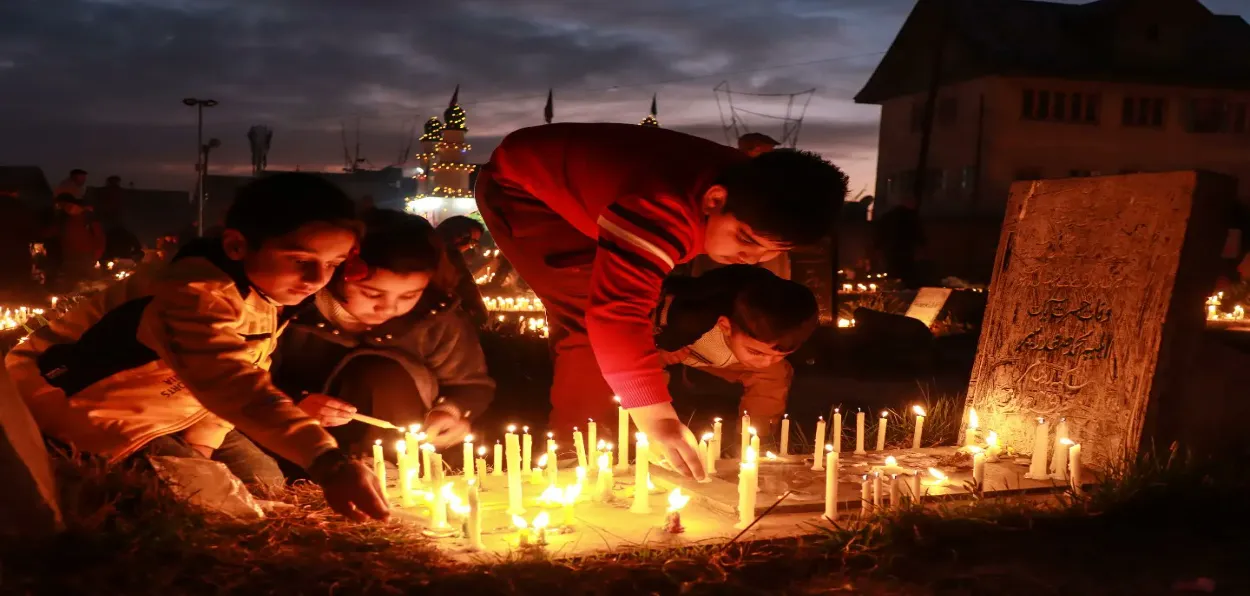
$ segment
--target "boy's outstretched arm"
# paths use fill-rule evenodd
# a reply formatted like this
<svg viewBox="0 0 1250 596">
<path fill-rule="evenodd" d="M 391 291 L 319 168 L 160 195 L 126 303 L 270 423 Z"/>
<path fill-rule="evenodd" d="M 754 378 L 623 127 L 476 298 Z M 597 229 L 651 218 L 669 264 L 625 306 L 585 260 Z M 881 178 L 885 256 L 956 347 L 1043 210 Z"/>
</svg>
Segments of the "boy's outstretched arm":
<svg viewBox="0 0 1250 596">
<path fill-rule="evenodd" d="M 650 314 L 658 299 L 663 280 L 676 264 L 698 250 L 697 230 L 701 229 L 700 217 L 675 199 L 663 197 L 646 199 L 631 196 L 622 198 L 607 208 L 599 220 L 599 247 L 594 261 L 586 323 L 590 342 L 606 381 L 618 395 L 639 428 L 659 448 L 678 471 L 701 480 L 707 476 L 697 454 L 693 434 L 680 422 L 672 406 L 658 350 L 655 345 Z"/>
<path fill-rule="evenodd" d="M 370 475 L 359 463 L 348 460 L 332 437 L 285 394 L 273 385 L 268 371 L 258 365 L 258 347 L 249 344 L 236 328 L 245 307 L 225 298 L 219 285 L 211 282 L 191 282 L 156 292 L 143 317 L 139 337 L 165 361 L 190 391 L 209 411 L 230 423 L 261 445 L 308 470 L 315 481 L 322 485 L 328 503 L 342 514 L 357 519 L 368 517 L 386 519 L 388 508 Z"/>
</svg>

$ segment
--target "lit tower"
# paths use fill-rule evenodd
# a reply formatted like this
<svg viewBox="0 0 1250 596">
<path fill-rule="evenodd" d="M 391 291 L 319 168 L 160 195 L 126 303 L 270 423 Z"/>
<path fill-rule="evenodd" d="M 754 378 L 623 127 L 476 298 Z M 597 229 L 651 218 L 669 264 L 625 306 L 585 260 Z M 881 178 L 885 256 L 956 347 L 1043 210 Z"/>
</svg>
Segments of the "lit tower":
<svg viewBox="0 0 1250 596">
<path fill-rule="evenodd" d="M 657 102 L 656 95 L 653 94 L 649 115 L 640 122 L 640 126 L 653 127 L 660 127 L 657 117 L 658 113 L 657 108 Z"/>
<path fill-rule="evenodd" d="M 470 184 L 470 176 L 476 166 L 465 161 L 470 146 L 464 142 L 467 130 L 465 112 L 458 104 L 458 85 L 440 122 L 436 117 L 428 120 L 421 138 L 422 152 L 417 157 L 423 172 L 418 174 L 418 195 L 408 202 L 405 210 L 424 217 L 434 224 L 450 216 L 468 214 L 477 210 Z"/>
</svg>

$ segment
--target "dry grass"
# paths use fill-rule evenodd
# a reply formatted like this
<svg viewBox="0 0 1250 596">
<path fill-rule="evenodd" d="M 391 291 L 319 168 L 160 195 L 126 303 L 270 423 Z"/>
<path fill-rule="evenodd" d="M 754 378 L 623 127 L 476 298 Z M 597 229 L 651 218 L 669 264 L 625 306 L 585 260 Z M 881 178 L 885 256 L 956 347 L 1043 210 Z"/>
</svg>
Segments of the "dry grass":
<svg viewBox="0 0 1250 596">
<path fill-rule="evenodd" d="M 1217 578 L 1224 593 L 1248 593 L 1246 557 L 1250 541 L 1229 522 L 1242 514 L 1246 485 L 1239 475 L 1178 456 L 1143 459 L 1082 498 L 1046 503 L 1020 500 L 990 500 L 895 510 L 856 524 L 813 524 L 814 536 L 796 540 L 604 555 L 560 562 L 520 556 L 485 566 L 460 565 L 442 558 L 424 539 L 400 524 L 350 524 L 326 512 L 315 487 L 297 486 L 285 498 L 292 506 L 254 524 L 222 520 L 189 509 L 148 478 L 122 470 L 79 469 L 78 481 L 65 486 L 69 532 L 49 542 L 0 543 L 0 593 L 95 594 L 301 593 L 378 594 L 823 594 L 839 591 L 898 594 L 1167 594 L 1173 581 L 1203 576 Z"/>
</svg>

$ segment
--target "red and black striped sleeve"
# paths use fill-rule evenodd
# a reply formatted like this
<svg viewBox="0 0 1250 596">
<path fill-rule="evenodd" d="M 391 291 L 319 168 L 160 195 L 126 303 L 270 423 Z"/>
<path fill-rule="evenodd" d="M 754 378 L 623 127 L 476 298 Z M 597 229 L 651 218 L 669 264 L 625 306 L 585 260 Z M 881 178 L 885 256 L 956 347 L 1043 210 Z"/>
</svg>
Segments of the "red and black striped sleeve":
<svg viewBox="0 0 1250 596">
<path fill-rule="evenodd" d="M 650 197 L 625 196 L 603 211 L 598 221 L 599 230 L 598 249 L 593 268 L 586 322 L 591 344 L 606 381 L 620 397 L 624 407 L 631 408 L 671 401 L 653 335 L 650 315 L 659 297 L 662 282 L 676 264 L 687 260 L 699 250 L 701 218 L 695 209 L 682 198 L 661 195 Z"/>
</svg>

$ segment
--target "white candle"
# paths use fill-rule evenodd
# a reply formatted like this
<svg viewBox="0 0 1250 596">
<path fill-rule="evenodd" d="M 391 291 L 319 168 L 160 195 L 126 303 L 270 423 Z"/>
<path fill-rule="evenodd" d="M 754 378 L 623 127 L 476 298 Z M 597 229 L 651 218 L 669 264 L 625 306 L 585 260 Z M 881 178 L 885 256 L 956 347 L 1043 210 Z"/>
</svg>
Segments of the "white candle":
<svg viewBox="0 0 1250 596">
<path fill-rule="evenodd" d="M 919 449 L 921 446 L 923 425 L 924 423 L 925 413 L 924 409 L 917 405 L 918 406 L 913 406 L 913 410 L 916 415 L 916 422 L 913 440 L 913 449 Z"/>
<path fill-rule="evenodd" d="M 596 494 L 599 501 L 607 503 L 612 501 L 612 491 L 614 480 L 610 460 L 610 456 L 606 453 L 601 453 L 598 457 L 598 471 L 596 489 Z"/>
<path fill-rule="evenodd" d="M 760 439 L 755 428 L 751 427 L 748 429 L 750 437 L 750 447 L 757 456 L 760 451 Z"/>
<path fill-rule="evenodd" d="M 553 432 L 548 432 L 547 449 L 546 455 L 547 457 L 547 465 L 546 469 L 548 476 L 548 484 L 555 487 L 558 483 L 558 466 L 557 445 L 555 441 Z"/>
<path fill-rule="evenodd" d="M 888 421 L 888 411 L 882 411 L 881 415 L 879 419 L 876 450 L 881 451 L 885 450 L 885 444 Z"/>
<path fill-rule="evenodd" d="M 532 485 L 542 485 L 546 474 L 544 469 L 548 462 L 548 458 L 547 454 L 543 454 L 538 460 L 536 466 L 532 469 L 531 482 Z"/>
<path fill-rule="evenodd" d="M 712 462 L 709 448 L 709 444 L 712 438 L 712 433 L 705 433 L 701 438 L 698 445 L 698 456 L 706 471 L 710 468 Z"/>
<path fill-rule="evenodd" d="M 485 478 L 487 469 L 486 464 L 486 448 L 482 446 L 477 448 L 476 471 L 475 477 L 479 482 Z"/>
<path fill-rule="evenodd" d="M 842 417 L 840 409 L 836 408 L 833 417 L 833 437 L 834 452 L 841 453 L 842 429 Z"/>
<path fill-rule="evenodd" d="M 789 455 L 789 445 L 790 423 L 788 418 L 788 414 L 783 414 L 783 419 L 781 423 L 780 435 L 781 433 L 779 450 L 782 457 Z"/>
<path fill-rule="evenodd" d="M 431 516 L 431 525 L 435 528 L 444 528 L 448 527 L 446 509 L 446 498 L 442 489 L 444 478 L 442 466 L 442 455 L 435 452 L 432 445 L 426 443 L 423 447 L 423 452 L 428 453 L 430 457 L 429 460 L 432 467 L 432 489 L 435 495 Z"/>
<path fill-rule="evenodd" d="M 493 465 L 492 476 L 501 476 L 504 474 L 503 461 L 503 446 L 498 440 L 494 446 L 493 455 Z"/>
<path fill-rule="evenodd" d="M 969 408 L 968 425 L 965 434 L 965 446 L 970 447 L 976 445 L 978 438 L 979 419 L 977 414 L 975 408 Z"/>
<path fill-rule="evenodd" d="M 403 440 L 396 441 L 396 447 L 399 478 L 399 486 L 401 502 L 404 507 L 412 507 L 416 505 L 415 496 L 413 492 L 413 482 L 417 472 L 411 468 L 411 462 L 416 458 L 410 457 L 407 453 L 407 442 Z"/>
<path fill-rule="evenodd" d="M 815 437 L 813 464 L 812 471 L 819 471 L 824 470 L 822 458 L 822 448 L 825 443 L 826 424 L 822 416 L 818 418 Z"/>
<path fill-rule="evenodd" d="M 436 490 L 438 488 L 432 485 L 432 465 L 431 452 L 435 449 L 429 443 L 421 445 L 420 452 L 423 470 L 423 479 L 426 484 Z M 416 453 L 412 454 L 415 458 Z"/>
<path fill-rule="evenodd" d="M 739 515 L 739 521 L 735 528 L 744 529 L 754 521 L 757 492 L 757 483 L 756 476 L 758 472 L 757 463 L 754 459 L 754 454 L 748 452 L 740 466 L 740 471 L 738 489 L 739 501 L 738 505 Z"/>
<path fill-rule="evenodd" d="M 474 447 L 473 442 L 474 438 L 471 433 L 464 438 L 463 451 L 463 474 L 466 482 L 474 479 L 475 475 L 474 468 Z"/>
<path fill-rule="evenodd" d="M 713 460 L 719 460 L 721 456 L 722 444 L 722 419 L 718 417 L 714 418 L 713 431 L 713 439 L 709 446 L 713 455 Z"/>
<path fill-rule="evenodd" d="M 618 405 L 618 430 L 617 434 L 618 446 L 618 460 L 616 464 L 616 469 L 621 470 L 627 470 L 629 466 L 629 417 L 627 411 L 620 405 L 621 401 L 618 395 L 614 398 Z"/>
<path fill-rule="evenodd" d="M 1073 443 L 1068 450 L 1069 481 L 1074 494 L 1079 495 L 1083 494 L 1083 477 L 1081 453 L 1081 444 Z"/>
<path fill-rule="evenodd" d="M 861 506 L 860 510 L 861 516 L 866 516 L 871 510 L 871 482 L 868 475 L 864 475 L 861 485 Z"/>
<path fill-rule="evenodd" d="M 856 448 L 854 453 L 860 455 L 866 454 L 864 447 L 864 436 L 865 416 L 862 411 L 858 411 L 856 415 Z"/>
<path fill-rule="evenodd" d="M 1068 477 L 1068 452 L 1069 448 L 1072 443 L 1069 439 L 1066 418 L 1061 418 L 1055 429 L 1055 439 L 1053 449 L 1052 459 L 1050 463 L 1050 474 L 1052 478 L 1066 481 Z"/>
<path fill-rule="evenodd" d="M 710 476 L 716 473 L 716 466 L 718 458 L 715 452 L 715 438 L 713 433 L 706 433 L 704 436 L 703 452 L 702 454 L 705 465 L 706 473 Z"/>
<path fill-rule="evenodd" d="M 522 501 L 523 497 L 521 483 L 521 478 L 524 468 L 521 462 L 521 456 L 519 444 L 519 438 L 515 433 L 515 426 L 510 426 L 505 437 L 507 453 L 507 472 L 509 500 L 508 513 L 512 515 L 519 515 L 524 512 Z"/>
<path fill-rule="evenodd" d="M 825 465 L 826 471 L 825 510 L 824 517 L 832 521 L 837 519 L 838 482 L 839 468 L 839 454 L 833 450 L 833 445 L 830 444 L 825 447 L 827 451 Z"/>
<path fill-rule="evenodd" d="M 874 509 L 880 509 L 883 504 L 882 476 L 880 472 L 874 472 L 873 477 L 873 501 Z"/>
<path fill-rule="evenodd" d="M 587 441 L 585 448 L 587 452 L 597 445 L 597 423 L 592 419 L 588 419 Z"/>
<path fill-rule="evenodd" d="M 984 475 L 986 459 L 986 454 L 977 447 L 973 457 L 973 483 L 979 493 L 983 491 Z"/>
<path fill-rule="evenodd" d="M 385 499 L 386 491 L 386 470 L 381 438 L 374 442 L 373 450 L 374 466 L 375 475 L 378 480 L 381 493 Z"/>
<path fill-rule="evenodd" d="M 748 413 L 745 410 L 740 420 L 741 427 L 740 428 L 741 439 L 740 454 L 740 459 L 745 461 L 747 456 L 747 451 L 750 445 L 750 434 L 749 432 L 751 419 Z"/>
<path fill-rule="evenodd" d="M 1001 452 L 1001 448 L 999 444 L 998 437 L 995 431 L 990 431 L 986 438 L 987 450 L 987 462 L 994 463 L 999 461 L 999 456 Z"/>
<path fill-rule="evenodd" d="M 1030 467 L 1025 477 L 1027 478 L 1040 480 L 1049 478 L 1047 471 L 1047 457 L 1050 445 L 1049 442 L 1049 424 L 1042 418 L 1038 418 L 1038 424 L 1035 431 L 1035 437 Z"/>
<path fill-rule="evenodd" d="M 651 512 L 649 501 L 648 481 L 649 477 L 649 445 L 645 433 L 639 432 L 636 436 L 635 485 L 633 502 L 630 509 L 631 512 L 644 514 Z"/>
<path fill-rule="evenodd" d="M 528 426 L 523 426 L 522 455 L 520 470 L 528 469 L 533 466 L 532 447 L 532 437 L 528 432 Z"/>
<path fill-rule="evenodd" d="M 467 522 L 469 547 L 474 550 L 480 550 L 484 547 L 481 537 L 481 512 L 478 488 L 476 482 L 470 482 L 468 489 L 468 502 L 469 512 Z"/>
<path fill-rule="evenodd" d="M 586 447 L 584 442 L 583 435 L 577 427 L 574 427 L 574 431 L 573 435 L 574 445 L 578 461 L 578 466 L 585 468 L 587 465 L 587 458 Z"/>
</svg>

